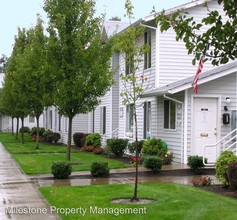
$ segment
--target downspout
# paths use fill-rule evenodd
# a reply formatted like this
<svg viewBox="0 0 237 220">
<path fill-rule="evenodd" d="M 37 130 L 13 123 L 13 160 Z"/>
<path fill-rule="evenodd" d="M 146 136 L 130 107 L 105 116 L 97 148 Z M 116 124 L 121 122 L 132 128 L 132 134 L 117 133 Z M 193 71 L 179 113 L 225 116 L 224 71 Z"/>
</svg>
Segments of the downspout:
<svg viewBox="0 0 237 220">
<path fill-rule="evenodd" d="M 184 103 L 176 99 L 169 97 L 165 94 L 163 96 L 164 98 L 175 102 L 179 104 L 181 104 L 182 110 L 182 116 L 181 114 L 182 121 L 181 136 L 181 144 L 183 147 L 181 149 L 181 163 L 183 163 L 184 153 L 184 143 L 185 145 L 184 140 L 184 126 L 185 128 L 184 124 L 183 119 L 184 121 L 183 117 L 184 113 L 184 107 L 183 109 Z"/>
</svg>

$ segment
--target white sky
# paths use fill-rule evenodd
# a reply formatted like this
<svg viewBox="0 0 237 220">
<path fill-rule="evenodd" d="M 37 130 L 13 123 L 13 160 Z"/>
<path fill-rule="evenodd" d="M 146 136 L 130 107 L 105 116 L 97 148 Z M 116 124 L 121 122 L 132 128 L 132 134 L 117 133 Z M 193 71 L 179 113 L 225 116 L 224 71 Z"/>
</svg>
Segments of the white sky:
<svg viewBox="0 0 237 220">
<path fill-rule="evenodd" d="M 0 55 L 5 54 L 8 58 L 11 54 L 12 50 L 12 46 L 14 42 L 14 37 L 17 33 L 17 28 L 29 28 L 34 25 L 35 25 L 37 12 L 41 15 L 44 21 L 46 21 L 46 15 L 43 9 L 42 10 L 44 0 L 5 0 L 0 2 L 0 19 L 1 23 L 0 40 Z M 191 1 L 189 0 L 131 0 L 134 7 L 134 13 L 135 21 L 145 16 L 149 15 L 152 9 L 154 5 L 157 11 L 174 7 Z M 127 18 L 124 17 L 125 12 L 124 5 L 125 0 L 97 0 L 96 6 L 97 14 L 106 13 L 106 20 L 116 16 L 120 17 L 123 21 L 127 21 Z"/>
</svg>

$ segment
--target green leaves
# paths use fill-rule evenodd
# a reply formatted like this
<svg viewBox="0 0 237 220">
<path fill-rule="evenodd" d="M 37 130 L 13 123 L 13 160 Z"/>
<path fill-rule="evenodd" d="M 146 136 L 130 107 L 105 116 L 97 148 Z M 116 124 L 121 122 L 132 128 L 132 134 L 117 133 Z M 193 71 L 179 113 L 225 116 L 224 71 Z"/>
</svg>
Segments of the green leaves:
<svg viewBox="0 0 237 220">
<path fill-rule="evenodd" d="M 190 15 L 186 13 L 182 14 L 178 12 L 175 12 L 171 15 L 166 15 L 164 11 L 157 15 L 157 21 L 160 25 L 161 31 L 166 31 L 171 28 L 176 32 L 176 40 L 182 40 L 185 44 L 188 54 L 193 54 L 195 57 L 192 63 L 195 64 L 196 60 L 199 60 L 201 55 L 204 54 L 207 58 L 211 60 L 213 65 L 217 65 L 226 63 L 230 60 L 233 60 L 237 58 L 236 48 L 237 36 L 237 1 L 233 0 L 218 0 L 218 4 L 223 4 L 223 9 L 225 13 L 226 17 L 221 16 L 220 12 L 215 10 L 209 11 L 207 2 L 204 6 L 207 7 L 207 16 L 203 18 L 201 22 L 197 23 L 190 13 Z M 207 30 L 203 32 L 199 31 L 203 28 Z M 208 45 L 209 50 L 205 50 Z"/>
</svg>

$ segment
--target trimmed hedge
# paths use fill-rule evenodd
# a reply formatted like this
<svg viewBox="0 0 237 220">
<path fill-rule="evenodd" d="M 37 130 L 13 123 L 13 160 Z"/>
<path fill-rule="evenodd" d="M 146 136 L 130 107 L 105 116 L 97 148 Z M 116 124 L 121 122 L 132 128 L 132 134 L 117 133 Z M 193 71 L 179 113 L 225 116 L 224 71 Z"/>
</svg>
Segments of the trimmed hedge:
<svg viewBox="0 0 237 220">
<path fill-rule="evenodd" d="M 59 179 L 66 179 L 71 175 L 72 169 L 71 164 L 69 162 L 65 161 L 55 161 L 57 162 L 53 162 L 51 167 L 51 171 L 54 177 L 54 178 Z"/>
</svg>

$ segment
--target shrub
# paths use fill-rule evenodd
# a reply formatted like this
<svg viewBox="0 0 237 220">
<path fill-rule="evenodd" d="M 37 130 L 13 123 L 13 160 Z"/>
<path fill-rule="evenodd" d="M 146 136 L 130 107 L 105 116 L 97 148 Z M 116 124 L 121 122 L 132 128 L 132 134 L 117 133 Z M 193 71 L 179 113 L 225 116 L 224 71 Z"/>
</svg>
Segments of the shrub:
<svg viewBox="0 0 237 220">
<path fill-rule="evenodd" d="M 236 190 L 237 188 L 237 162 L 231 162 L 228 166 L 228 177 L 230 189 L 231 188 Z"/>
<path fill-rule="evenodd" d="M 51 171 L 54 177 L 54 178 L 59 179 L 66 179 L 70 176 L 72 169 L 71 164 L 69 162 L 65 161 L 55 161 L 57 162 L 53 162 L 51 167 Z"/>
<path fill-rule="evenodd" d="M 74 133 L 73 136 L 73 140 L 75 144 L 77 147 L 81 147 L 84 146 L 84 144 L 83 146 L 81 141 L 83 137 L 84 138 L 85 138 L 85 134 L 84 133 L 76 132 L 78 133 Z"/>
<path fill-rule="evenodd" d="M 31 129 L 29 133 L 31 136 L 36 135 L 37 135 L 37 129 L 38 128 L 35 127 L 31 128 Z M 39 136 L 42 137 L 43 137 L 43 133 L 45 132 L 45 128 L 41 127 L 39 129 Z"/>
<path fill-rule="evenodd" d="M 93 152 L 95 153 L 93 154 L 98 154 L 96 155 L 103 154 L 104 153 L 104 149 L 100 147 L 99 148 L 95 148 Z"/>
<path fill-rule="evenodd" d="M 95 149 L 95 147 L 93 146 L 84 146 L 80 149 L 83 151 L 89 152 L 93 152 Z"/>
<path fill-rule="evenodd" d="M 48 143 L 52 143 L 53 141 L 53 135 L 49 135 L 52 137 L 47 138 L 49 134 L 53 134 L 53 132 L 49 129 L 48 129 L 44 131 L 43 135 L 44 141 Z"/>
<path fill-rule="evenodd" d="M 167 144 L 160 139 L 152 138 L 153 139 L 146 140 L 143 144 L 142 151 L 142 155 L 143 157 L 150 156 L 156 156 L 160 157 L 160 156 L 165 154 L 167 151 Z"/>
<path fill-rule="evenodd" d="M 54 143 L 57 143 L 61 137 L 59 133 L 55 132 L 53 134 L 53 139 Z"/>
<path fill-rule="evenodd" d="M 216 176 L 217 178 L 223 185 L 228 186 L 229 184 L 228 173 L 227 175 L 228 165 L 232 162 L 237 161 L 237 157 L 233 152 L 229 151 L 225 151 L 221 153 L 221 154 L 218 158 L 215 165 L 216 171 Z"/>
<path fill-rule="evenodd" d="M 163 155 L 161 155 L 161 157 L 163 160 L 163 165 L 170 165 L 172 163 L 174 156 L 173 158 L 173 153 L 169 151 L 168 151 Z"/>
<path fill-rule="evenodd" d="M 92 176 L 97 177 L 105 177 L 109 175 L 109 171 L 108 162 L 95 161 L 97 162 L 93 162 L 91 165 L 90 170 Z"/>
<path fill-rule="evenodd" d="M 206 176 L 207 177 L 201 177 L 199 181 L 197 180 L 194 179 L 196 178 L 192 178 L 192 182 L 193 186 L 197 187 L 204 186 L 210 186 L 212 183 L 212 179 L 210 177 Z"/>
<path fill-rule="evenodd" d="M 124 152 L 127 146 L 128 142 L 128 140 L 127 139 L 111 138 L 112 139 L 108 139 L 107 142 L 108 147 L 114 155 L 118 157 L 122 157 L 124 154 Z"/>
<path fill-rule="evenodd" d="M 26 126 L 22 127 L 19 129 L 20 134 L 21 133 L 23 132 L 24 133 L 30 133 L 30 128 Z"/>
<path fill-rule="evenodd" d="M 157 172 L 161 169 L 163 162 L 164 161 L 160 158 L 156 156 L 148 156 L 144 158 L 143 164 L 145 167 L 145 168 L 153 170 L 151 171 L 153 172 Z"/>
<path fill-rule="evenodd" d="M 128 144 L 128 148 L 129 152 L 133 154 L 133 152 L 134 154 L 137 146 L 138 154 L 142 153 L 141 152 L 142 146 L 143 146 L 144 140 L 140 140 L 142 141 L 139 141 L 131 143 Z"/>
<path fill-rule="evenodd" d="M 96 147 L 101 147 L 101 135 L 98 133 L 92 133 L 94 134 L 89 134 L 86 138 L 85 145 L 90 145 Z"/>
<path fill-rule="evenodd" d="M 205 166 L 203 163 L 203 157 L 201 156 L 196 155 L 194 156 L 189 156 L 188 159 L 188 165 L 191 169 L 191 171 L 195 174 L 201 174 L 203 173 L 203 169 Z M 205 162 L 207 162 L 207 159 L 205 159 Z"/>
</svg>

